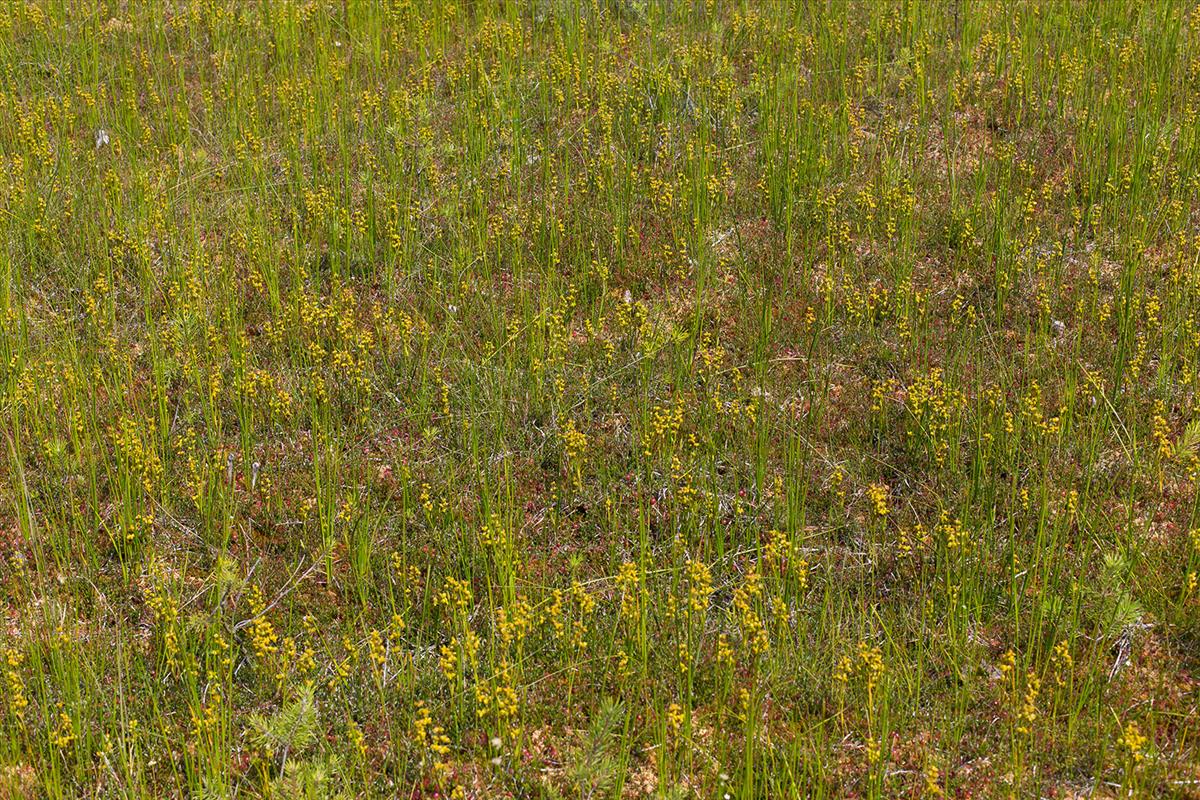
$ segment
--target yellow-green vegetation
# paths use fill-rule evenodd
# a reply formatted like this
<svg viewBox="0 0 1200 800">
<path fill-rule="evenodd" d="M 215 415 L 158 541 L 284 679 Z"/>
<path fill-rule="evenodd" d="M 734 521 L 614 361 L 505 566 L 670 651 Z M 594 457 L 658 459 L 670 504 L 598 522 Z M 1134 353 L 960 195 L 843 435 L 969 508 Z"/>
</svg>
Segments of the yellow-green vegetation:
<svg viewBox="0 0 1200 800">
<path fill-rule="evenodd" d="M 0 14 L 0 798 L 365 798 L 1200 797 L 1200 5 L 1184 3 L 507 0 L 172 1 L 5 0 Z"/>
</svg>

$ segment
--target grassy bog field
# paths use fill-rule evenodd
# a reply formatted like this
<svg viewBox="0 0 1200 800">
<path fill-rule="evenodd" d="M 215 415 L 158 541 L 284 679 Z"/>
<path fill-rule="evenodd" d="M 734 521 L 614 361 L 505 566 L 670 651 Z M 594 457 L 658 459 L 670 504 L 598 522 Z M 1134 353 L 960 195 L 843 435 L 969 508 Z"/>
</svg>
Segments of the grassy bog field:
<svg viewBox="0 0 1200 800">
<path fill-rule="evenodd" d="M 43 0 L 0 4 L 0 798 L 1200 798 L 1200 4 L 1181 3 L 475 0 L 222 3 Z"/>
</svg>

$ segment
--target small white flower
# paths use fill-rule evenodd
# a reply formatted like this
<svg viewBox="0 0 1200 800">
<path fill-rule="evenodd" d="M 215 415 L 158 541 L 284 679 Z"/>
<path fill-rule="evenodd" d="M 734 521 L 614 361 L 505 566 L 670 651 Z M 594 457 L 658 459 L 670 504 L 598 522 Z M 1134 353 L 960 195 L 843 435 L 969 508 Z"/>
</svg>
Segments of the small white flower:
<svg viewBox="0 0 1200 800">
<path fill-rule="evenodd" d="M 105 129 L 101 128 L 96 131 L 95 138 L 95 148 L 98 149 L 109 144 L 110 140 L 108 132 Z"/>
</svg>

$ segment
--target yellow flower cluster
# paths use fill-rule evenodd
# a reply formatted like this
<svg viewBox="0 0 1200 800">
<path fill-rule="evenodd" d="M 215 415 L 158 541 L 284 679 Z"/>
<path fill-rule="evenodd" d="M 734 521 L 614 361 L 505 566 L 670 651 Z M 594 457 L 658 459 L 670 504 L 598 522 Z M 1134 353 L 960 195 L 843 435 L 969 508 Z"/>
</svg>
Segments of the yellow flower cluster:
<svg viewBox="0 0 1200 800">
<path fill-rule="evenodd" d="M 268 663 L 268 659 L 278 650 L 278 635 L 273 626 L 266 618 L 266 608 L 261 589 L 256 584 L 249 589 L 248 602 L 251 618 L 248 628 L 251 646 L 257 660 L 263 664 Z"/>
<path fill-rule="evenodd" d="M 439 786 L 443 784 L 450 778 L 450 768 L 447 758 L 450 753 L 450 740 L 441 726 L 433 724 L 432 715 L 423 700 L 416 703 L 416 713 L 413 725 L 412 741 L 422 756 L 422 765 L 430 771 L 432 777 Z"/>
<path fill-rule="evenodd" d="M 5 683 L 7 704 L 10 712 L 19 722 L 24 722 L 26 709 L 29 703 L 25 693 L 24 683 L 20 673 L 20 669 L 25 659 L 24 654 L 15 648 L 9 647 L 4 651 L 5 665 Z"/>
</svg>

